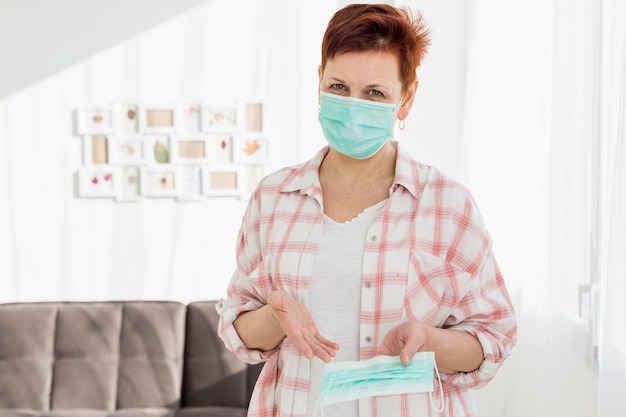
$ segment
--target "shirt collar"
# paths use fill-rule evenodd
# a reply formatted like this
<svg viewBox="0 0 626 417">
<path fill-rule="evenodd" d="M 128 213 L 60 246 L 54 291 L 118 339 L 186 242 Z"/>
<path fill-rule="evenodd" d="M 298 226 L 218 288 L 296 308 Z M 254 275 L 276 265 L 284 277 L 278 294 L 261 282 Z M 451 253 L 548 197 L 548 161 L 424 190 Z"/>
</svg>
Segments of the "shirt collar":
<svg viewBox="0 0 626 417">
<path fill-rule="evenodd" d="M 280 189 L 281 192 L 293 192 L 298 191 L 302 194 L 314 196 L 321 194 L 321 187 L 319 179 L 319 168 L 323 160 L 330 148 L 327 144 L 309 161 L 294 167 L 289 178 Z M 406 189 L 414 198 L 418 198 L 421 181 L 420 176 L 420 169 L 421 165 L 410 156 L 398 142 L 393 142 L 397 147 L 397 152 L 395 174 L 394 182 L 390 193 L 394 191 L 400 186 Z"/>
<path fill-rule="evenodd" d="M 319 179 L 319 169 L 324 158 L 331 148 L 327 145 L 316 153 L 314 157 L 308 161 L 299 165 L 292 167 L 292 171 L 289 176 L 288 180 L 284 182 L 280 189 L 281 192 L 293 192 L 298 191 L 302 194 L 306 194 L 312 196 L 321 195 L 321 185 Z"/>
<path fill-rule="evenodd" d="M 422 169 L 424 166 L 411 157 L 400 143 L 396 142 L 397 152 L 395 174 L 394 183 L 391 190 L 394 191 L 400 186 L 404 187 L 416 200 L 419 196 L 420 190 L 423 186 L 423 178 L 424 170 Z"/>
</svg>

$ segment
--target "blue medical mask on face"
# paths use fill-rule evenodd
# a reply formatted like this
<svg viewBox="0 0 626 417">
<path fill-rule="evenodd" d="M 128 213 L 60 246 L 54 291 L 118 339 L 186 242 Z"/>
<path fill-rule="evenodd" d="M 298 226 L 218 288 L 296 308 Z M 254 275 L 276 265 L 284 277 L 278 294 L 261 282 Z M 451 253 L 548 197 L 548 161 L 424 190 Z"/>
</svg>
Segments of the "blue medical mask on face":
<svg viewBox="0 0 626 417">
<path fill-rule="evenodd" d="M 380 356 L 364 361 L 332 362 L 326 365 L 322 378 L 319 396 L 319 404 L 323 406 L 330 404 L 358 399 L 366 397 L 395 394 L 420 393 L 432 393 L 434 389 L 434 376 L 437 371 L 434 359 L 434 352 L 417 352 L 407 366 L 403 365 L 399 356 Z M 443 397 L 440 406 L 436 411 L 441 412 L 444 406 Z M 442 392 L 440 377 L 438 378 L 441 392 Z"/>
<path fill-rule="evenodd" d="M 396 109 L 396 104 L 378 102 L 320 92 L 320 109 L 318 117 L 324 135 L 331 147 L 346 156 L 357 159 L 366 159 L 376 154 L 393 135 L 393 121 Z"/>
</svg>

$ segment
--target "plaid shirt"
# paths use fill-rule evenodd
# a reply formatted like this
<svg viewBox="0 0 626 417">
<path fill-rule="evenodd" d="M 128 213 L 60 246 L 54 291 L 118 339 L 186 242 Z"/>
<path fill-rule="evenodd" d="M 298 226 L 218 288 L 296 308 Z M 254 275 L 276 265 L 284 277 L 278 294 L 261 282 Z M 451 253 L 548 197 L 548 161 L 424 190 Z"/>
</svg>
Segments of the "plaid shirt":
<svg viewBox="0 0 626 417">
<path fill-rule="evenodd" d="M 506 287 L 491 250 L 491 241 L 472 197 L 462 185 L 444 176 L 434 168 L 416 162 L 396 143 L 398 149 L 395 180 L 383 211 L 369 228 L 363 256 L 360 322 L 360 356 L 362 360 L 373 357 L 387 332 L 406 320 L 419 320 L 432 326 L 468 332 L 478 338 L 484 350 L 484 360 L 476 371 L 441 376 L 446 404 L 444 415 L 451 417 L 474 416 L 474 402 L 469 389 L 480 386 L 491 379 L 509 354 L 516 340 L 516 318 Z M 328 146 L 307 163 L 283 169 L 264 178 L 250 199 L 238 238 L 237 251 L 237 267 L 228 289 L 228 297 L 217 304 L 220 315 L 219 332 L 227 347 L 248 364 L 267 361 L 255 387 L 248 414 L 252 417 L 293 417 L 306 415 L 309 386 L 310 362 L 285 338 L 277 348 L 266 352 L 246 348 L 232 324 L 241 313 L 263 307 L 271 290 L 283 289 L 307 306 L 310 274 L 323 222 L 323 199 L 318 173 L 321 162 L 328 151 Z M 426 393 L 366 398 L 359 401 L 359 417 L 435 416 Z M 436 391 L 434 400 L 441 398 Z"/>
</svg>

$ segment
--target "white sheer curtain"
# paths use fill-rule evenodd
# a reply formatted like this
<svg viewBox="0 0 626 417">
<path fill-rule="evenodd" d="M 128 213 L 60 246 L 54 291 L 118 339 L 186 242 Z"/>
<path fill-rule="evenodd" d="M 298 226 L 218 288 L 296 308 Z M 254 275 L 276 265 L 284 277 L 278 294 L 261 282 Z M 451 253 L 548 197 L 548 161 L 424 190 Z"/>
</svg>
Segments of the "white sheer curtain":
<svg viewBox="0 0 626 417">
<path fill-rule="evenodd" d="M 75 108 L 122 103 L 173 103 L 185 100 L 222 100 L 263 96 L 267 61 L 256 52 L 267 38 L 267 28 L 258 24 L 265 16 L 252 0 L 238 0 L 233 2 L 208 2 L 16 93 L 0 101 L 0 135 L 4 150 L 0 155 L 2 210 L 0 229 L 0 301 L 76 299 L 161 298 L 187 299 L 196 294 L 210 294 L 216 291 L 214 283 L 217 275 L 229 276 L 229 265 L 215 260 L 225 258 L 234 244 L 234 235 L 224 231 L 237 229 L 229 214 L 240 209 L 236 202 L 215 200 L 212 204 L 178 204 L 169 200 L 156 200 L 125 204 L 104 200 L 75 199 L 73 176 L 81 165 L 81 140 L 72 133 L 72 112 Z M 221 243 L 212 236 L 221 234 Z"/>
<path fill-rule="evenodd" d="M 306 52 L 308 61 L 318 59 L 317 53 L 313 55 L 302 30 L 307 28 L 318 51 L 321 34 L 328 17 L 325 11 L 335 3 L 331 1 L 302 5 L 291 1 L 211 0 L 71 67 L 0 100 L 0 301 L 149 298 L 182 300 L 219 298 L 223 295 L 235 265 L 234 254 L 235 239 L 246 201 L 216 198 L 197 203 L 180 203 L 167 199 L 146 200 L 139 203 L 117 203 L 104 199 L 74 199 L 73 176 L 81 165 L 81 140 L 72 134 L 72 112 L 75 108 L 120 103 L 166 104 L 185 101 L 215 103 L 237 100 L 262 100 L 266 106 L 266 132 L 276 146 L 271 149 L 272 163 L 279 165 L 297 162 L 288 158 L 299 154 L 299 143 L 293 139 L 312 129 L 301 120 L 301 107 L 311 102 L 311 123 L 315 122 L 316 62 L 309 67 L 310 78 L 304 76 L 300 66 L 301 55 Z M 93 8 L 105 7 L 101 1 Z"/>
<path fill-rule="evenodd" d="M 603 218 L 601 277 L 602 314 L 600 344 L 599 410 L 598 415 L 602 417 L 622 417 L 626 412 L 626 397 L 623 390 L 626 385 L 626 191 L 626 148 L 623 143 L 626 138 L 626 2 L 618 0 L 604 0 L 605 13 L 603 39 L 603 78 L 607 81 L 604 86 L 602 106 L 604 111 L 602 144 L 604 149 L 602 160 L 605 167 L 601 176 L 601 184 L 605 190 Z"/>
<path fill-rule="evenodd" d="M 336 9 L 336 0 L 297 2 L 289 0 L 209 0 L 148 30 L 0 100 L 0 302 L 42 300 L 172 299 L 181 301 L 222 298 L 235 266 L 234 253 L 235 240 L 246 201 L 213 198 L 200 202 L 178 202 L 167 199 L 150 199 L 137 203 L 119 203 L 104 199 L 75 199 L 73 176 L 81 165 L 81 140 L 72 134 L 72 112 L 75 108 L 120 103 L 168 104 L 181 102 L 220 103 L 235 100 L 261 100 L 264 105 L 264 130 L 270 141 L 268 170 L 298 162 L 311 156 L 323 143 L 317 123 L 317 66 L 319 62 L 319 45 L 329 17 Z M 108 4 L 106 0 L 95 0 L 72 15 L 76 19 L 86 19 Z M 28 26 L 29 16 L 15 16 Z M 56 27 L 37 28 L 43 33 Z M 100 34 L 108 42 L 107 33 Z"/>
<path fill-rule="evenodd" d="M 597 234 L 594 199 L 598 195 L 597 176 L 591 175 L 597 164 L 599 132 L 601 2 L 590 0 L 533 0 L 522 2 L 503 2 L 495 0 L 476 0 L 473 5 L 469 39 L 467 92 L 462 159 L 462 178 L 474 193 L 494 239 L 494 249 L 514 299 L 519 319 L 519 342 L 511 357 L 493 383 L 476 392 L 479 415 L 485 417 L 560 416 L 590 417 L 597 414 L 597 371 L 588 331 L 590 313 L 586 307 L 579 319 L 579 288 L 594 280 L 594 239 Z"/>
</svg>

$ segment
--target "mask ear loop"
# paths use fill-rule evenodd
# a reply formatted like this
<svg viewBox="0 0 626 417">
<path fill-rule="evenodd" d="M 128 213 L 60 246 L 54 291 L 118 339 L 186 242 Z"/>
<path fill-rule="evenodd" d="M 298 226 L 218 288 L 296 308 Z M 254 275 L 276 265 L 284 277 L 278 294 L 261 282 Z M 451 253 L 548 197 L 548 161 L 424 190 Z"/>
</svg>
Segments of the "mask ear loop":
<svg viewBox="0 0 626 417">
<path fill-rule="evenodd" d="M 320 402 L 319 397 L 318 397 L 314 411 L 314 417 L 317 417 L 318 408 L 319 409 L 321 410 L 321 417 L 324 417 L 324 409 Z"/>
<path fill-rule="evenodd" d="M 433 410 L 440 414 L 443 413 L 445 406 L 445 400 L 442 383 L 439 371 L 436 362 L 435 362 L 434 366 L 436 374 L 439 387 L 439 389 L 441 397 L 440 406 L 436 408 L 433 401 L 434 392 L 429 394 L 431 406 Z"/>
</svg>

